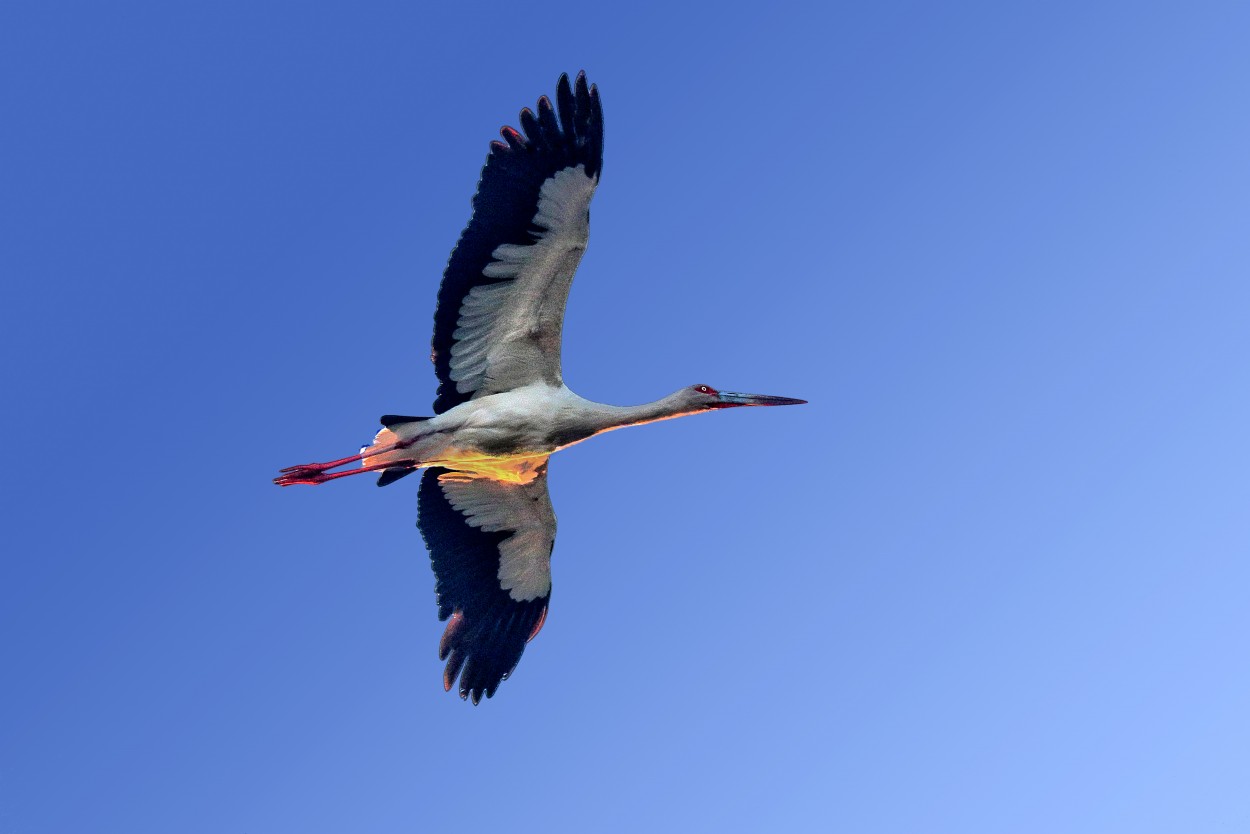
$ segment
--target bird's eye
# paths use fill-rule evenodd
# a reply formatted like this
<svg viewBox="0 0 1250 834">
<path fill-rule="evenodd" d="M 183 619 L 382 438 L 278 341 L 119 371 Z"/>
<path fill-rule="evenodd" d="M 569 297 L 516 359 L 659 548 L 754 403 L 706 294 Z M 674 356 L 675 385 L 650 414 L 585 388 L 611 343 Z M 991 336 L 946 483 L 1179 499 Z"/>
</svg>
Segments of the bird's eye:
<svg viewBox="0 0 1250 834">
<path fill-rule="evenodd" d="M 701 393 L 707 394 L 712 393 L 712 389 L 706 385 L 696 385 L 696 390 Z"/>
</svg>

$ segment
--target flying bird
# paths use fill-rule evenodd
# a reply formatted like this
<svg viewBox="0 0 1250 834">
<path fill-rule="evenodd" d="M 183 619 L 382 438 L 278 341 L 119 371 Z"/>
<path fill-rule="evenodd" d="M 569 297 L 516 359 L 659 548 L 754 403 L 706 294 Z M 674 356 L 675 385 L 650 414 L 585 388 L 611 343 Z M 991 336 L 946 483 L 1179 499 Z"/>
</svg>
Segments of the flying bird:
<svg viewBox="0 0 1250 834">
<path fill-rule="evenodd" d="M 439 619 L 448 622 L 438 647 L 447 691 L 458 681 L 460 698 L 489 698 L 517 666 L 526 645 L 544 625 L 551 593 L 550 562 L 557 524 L 547 487 L 548 459 L 553 453 L 617 428 L 735 407 L 802 404 L 800 399 L 719 391 L 706 384 L 691 385 L 653 403 L 629 407 L 601 404 L 579 397 L 564 384 L 561 371 L 562 323 L 571 282 L 588 241 L 589 207 L 602 167 L 603 118 L 599 93 L 582 72 L 572 85 L 565 74 L 558 81 L 555 106 L 545 95 L 519 115 L 521 131 L 505 126 L 490 148 L 473 203 L 472 216 L 451 255 L 437 295 L 431 357 L 439 383 L 431 417 L 384 414 L 377 437 L 356 456 L 284 468 L 274 483 L 313 485 L 364 472 L 379 472 L 378 486 L 388 485 L 421 468 L 417 523 L 432 558 Z"/>
</svg>

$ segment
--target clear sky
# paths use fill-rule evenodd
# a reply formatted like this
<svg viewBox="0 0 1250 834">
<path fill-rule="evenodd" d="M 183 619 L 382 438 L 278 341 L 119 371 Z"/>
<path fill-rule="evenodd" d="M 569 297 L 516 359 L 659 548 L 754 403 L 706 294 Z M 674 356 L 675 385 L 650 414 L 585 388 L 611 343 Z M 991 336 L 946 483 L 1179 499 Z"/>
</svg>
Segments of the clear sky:
<svg viewBox="0 0 1250 834">
<path fill-rule="evenodd" d="M 0 422 L 6 447 L 0 615 L 0 832 L 7 834 L 507 831 L 1236 832 L 1250 831 L 1250 663 L 1250 12 L 1243 3 L 394 4 L 7 3 L 0 15 Z M 572 292 L 565 335 L 565 380 L 583 396 L 623 404 L 651 400 L 689 383 L 810 399 L 808 407 L 727 412 L 616 433 L 557 456 L 549 480 L 559 520 L 551 617 L 510 681 L 477 709 L 441 691 L 432 573 L 415 525 L 415 478 L 379 491 L 366 479 L 281 491 L 269 482 L 278 467 L 354 453 L 384 412 L 426 414 L 436 385 L 427 357 L 435 290 L 496 129 L 581 67 L 603 92 L 607 149 L 588 253 Z"/>
</svg>

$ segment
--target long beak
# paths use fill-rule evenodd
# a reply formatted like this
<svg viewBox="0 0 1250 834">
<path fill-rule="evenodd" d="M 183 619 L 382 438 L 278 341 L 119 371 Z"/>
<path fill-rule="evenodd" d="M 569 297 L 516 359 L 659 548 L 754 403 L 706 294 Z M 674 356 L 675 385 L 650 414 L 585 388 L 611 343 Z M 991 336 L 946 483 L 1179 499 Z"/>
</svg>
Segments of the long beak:
<svg viewBox="0 0 1250 834">
<path fill-rule="evenodd" d="M 749 394 L 729 392 L 719 392 L 718 397 L 718 402 L 712 407 L 723 408 L 743 406 L 774 406 L 806 404 L 806 400 L 776 396 Z"/>
</svg>

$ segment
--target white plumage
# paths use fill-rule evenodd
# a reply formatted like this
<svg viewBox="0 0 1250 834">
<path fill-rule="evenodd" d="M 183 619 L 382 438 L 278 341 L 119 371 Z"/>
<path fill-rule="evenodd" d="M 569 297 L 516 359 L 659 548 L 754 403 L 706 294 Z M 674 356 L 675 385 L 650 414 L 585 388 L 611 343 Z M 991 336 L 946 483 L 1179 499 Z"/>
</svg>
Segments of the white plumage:
<svg viewBox="0 0 1250 834">
<path fill-rule="evenodd" d="M 558 111 L 544 95 L 536 111 L 521 110 L 523 134 L 506 126 L 491 148 L 474 201 L 474 213 L 451 257 L 439 291 L 431 356 L 440 384 L 433 417 L 383 416 L 383 428 L 361 454 L 329 462 L 289 467 L 275 481 L 281 485 L 318 484 L 360 472 L 380 471 L 379 486 L 423 468 L 417 522 L 430 550 L 441 619 L 449 621 L 440 644 L 446 689 L 460 679 L 459 694 L 476 702 L 490 696 L 515 667 L 526 645 L 544 624 L 551 592 L 550 561 L 557 523 L 547 489 L 548 456 L 604 431 L 728 407 L 797 404 L 803 400 L 721 392 L 705 385 L 690 386 L 652 403 L 629 408 L 589 402 L 564 386 L 561 370 L 561 335 L 568 290 L 589 238 L 589 208 L 602 166 L 603 119 L 598 93 L 579 73 L 575 89 L 564 75 L 557 86 Z M 359 461 L 359 468 L 331 471 Z"/>
</svg>

